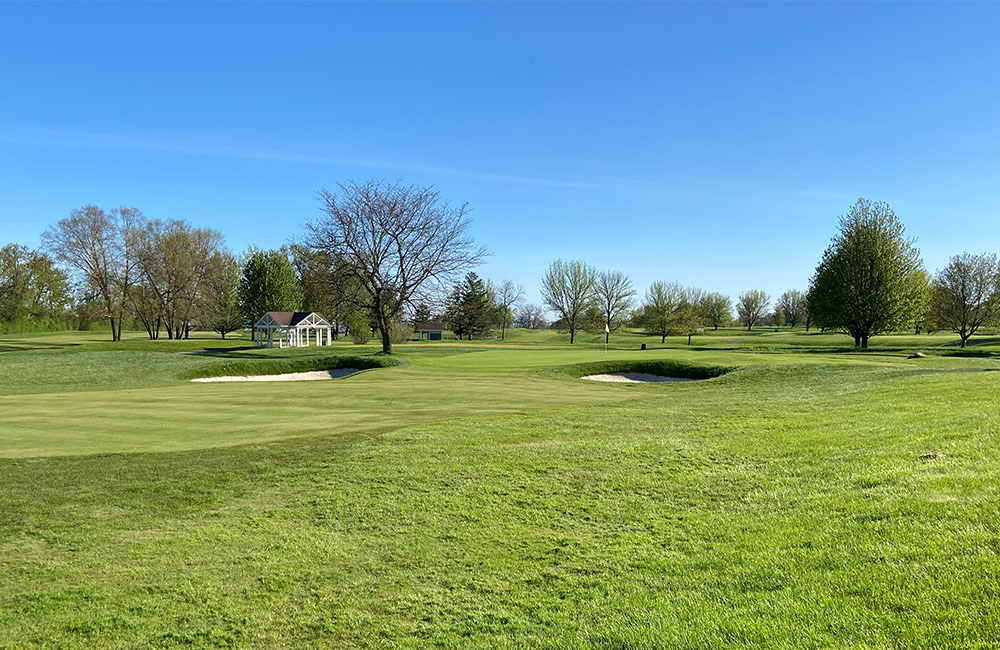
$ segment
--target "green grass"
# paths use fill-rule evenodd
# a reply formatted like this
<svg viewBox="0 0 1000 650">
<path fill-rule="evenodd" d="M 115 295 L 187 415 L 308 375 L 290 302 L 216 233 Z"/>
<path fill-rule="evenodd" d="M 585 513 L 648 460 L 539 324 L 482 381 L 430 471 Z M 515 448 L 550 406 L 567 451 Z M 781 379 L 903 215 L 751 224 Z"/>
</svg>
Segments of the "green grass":
<svg viewBox="0 0 1000 650">
<path fill-rule="evenodd" d="M 611 350 L 594 336 L 571 348 L 557 332 L 512 332 L 506 340 L 400 345 L 399 364 L 328 382 L 192 384 L 185 378 L 236 368 L 250 373 L 380 361 L 374 346 L 295 350 L 248 350 L 245 341 L 143 342 L 136 336 L 119 346 L 69 334 L 5 338 L 0 370 L 0 648 L 383 647 L 414 648 L 994 648 L 1000 643 L 1000 372 L 1000 346 L 988 339 L 963 357 L 947 335 L 882 337 L 869 353 L 857 353 L 841 335 L 728 331 L 664 344 L 634 333 L 613 337 Z M 574 379 L 582 373 L 638 369 L 711 374 L 708 381 L 650 385 L 599 384 Z M 905 359 L 916 348 L 929 358 Z"/>
</svg>

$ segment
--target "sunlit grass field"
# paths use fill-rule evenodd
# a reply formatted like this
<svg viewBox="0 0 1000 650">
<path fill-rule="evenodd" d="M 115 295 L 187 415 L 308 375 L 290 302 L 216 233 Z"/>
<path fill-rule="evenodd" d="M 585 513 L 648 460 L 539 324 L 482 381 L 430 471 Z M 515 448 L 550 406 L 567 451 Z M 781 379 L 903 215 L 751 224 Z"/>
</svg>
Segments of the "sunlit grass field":
<svg viewBox="0 0 1000 650">
<path fill-rule="evenodd" d="M 965 352 L 949 334 L 880 336 L 862 353 L 844 335 L 731 328 L 686 340 L 617 333 L 606 351 L 601 336 L 585 335 L 573 346 L 557 331 L 508 331 L 507 340 L 426 342 L 398 345 L 397 364 L 326 382 L 195 384 L 187 379 L 237 364 L 264 372 L 310 366 L 336 355 L 375 356 L 377 348 L 341 342 L 319 350 L 257 350 L 243 340 L 144 341 L 137 332 L 118 345 L 105 341 L 102 332 L 0 337 L 0 648 L 349 647 L 374 648 L 994 648 L 1000 644 L 1000 372 L 1000 340 L 982 336 Z M 565 369 L 573 364 L 665 360 L 734 370 L 708 381 L 649 385 L 605 384 L 581 380 Z"/>
</svg>

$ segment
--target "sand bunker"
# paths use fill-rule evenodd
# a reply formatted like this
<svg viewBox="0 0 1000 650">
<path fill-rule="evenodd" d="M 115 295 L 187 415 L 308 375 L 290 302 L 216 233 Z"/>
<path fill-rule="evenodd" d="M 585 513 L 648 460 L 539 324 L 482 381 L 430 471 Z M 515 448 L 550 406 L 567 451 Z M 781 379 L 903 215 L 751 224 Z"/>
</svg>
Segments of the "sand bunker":
<svg viewBox="0 0 1000 650">
<path fill-rule="evenodd" d="M 340 369 L 300 372 L 271 375 L 251 375 L 229 376 L 209 377 L 192 379 L 193 382 L 211 383 L 222 382 L 265 382 L 288 381 L 309 381 L 334 379 L 344 377 L 359 372 L 357 369 L 345 368 Z"/>
<path fill-rule="evenodd" d="M 681 382 L 698 381 L 697 379 L 669 377 L 644 373 L 628 372 L 623 373 L 601 374 L 589 375 L 581 378 L 585 380 L 622 383 L 650 383 Z"/>
</svg>

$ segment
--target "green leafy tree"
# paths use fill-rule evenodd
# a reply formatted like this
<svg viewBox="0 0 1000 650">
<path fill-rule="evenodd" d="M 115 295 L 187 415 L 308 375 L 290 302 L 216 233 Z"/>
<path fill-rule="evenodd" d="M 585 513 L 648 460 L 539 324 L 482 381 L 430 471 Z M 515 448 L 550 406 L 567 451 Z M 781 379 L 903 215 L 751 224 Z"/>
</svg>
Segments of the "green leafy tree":
<svg viewBox="0 0 1000 650">
<path fill-rule="evenodd" d="M 739 295 L 736 307 L 740 321 L 744 324 L 749 332 L 761 319 L 764 315 L 770 302 L 770 298 L 764 291 L 758 290 L 749 290 Z"/>
<path fill-rule="evenodd" d="M 951 258 L 947 266 L 936 274 L 931 285 L 931 306 L 932 318 L 938 327 L 951 330 L 959 335 L 961 348 L 966 348 L 968 339 L 985 326 L 997 324 L 1000 320 L 1000 264 L 995 254 L 976 255 L 965 253 Z"/>
<path fill-rule="evenodd" d="M 684 292 L 682 301 L 674 315 L 674 328 L 679 334 L 687 336 L 687 344 L 692 345 L 692 337 L 697 334 L 701 323 L 701 314 L 700 305 L 705 295 L 702 290 L 694 288 L 688 288 Z"/>
<path fill-rule="evenodd" d="M 240 306 L 239 295 L 241 268 L 238 260 L 229 253 L 216 252 L 212 258 L 208 274 L 203 283 L 202 304 L 202 318 L 205 326 L 221 335 L 224 340 L 226 334 L 241 329 L 244 325 L 244 320 Z"/>
<path fill-rule="evenodd" d="M 732 304 L 730 298 L 720 293 L 707 293 L 701 301 L 701 317 L 704 324 L 712 327 L 716 330 L 721 326 L 727 326 L 733 320 L 732 309 Z"/>
<path fill-rule="evenodd" d="M 22 329 L 48 329 L 65 326 L 71 301 L 71 290 L 67 274 L 55 266 L 53 260 L 47 255 L 16 244 L 10 244 L 0 248 L 0 328 L 10 331 Z"/>
<path fill-rule="evenodd" d="M 683 333 L 686 315 L 681 313 L 686 307 L 687 303 L 686 291 L 683 286 L 676 282 L 668 283 L 657 281 L 651 284 L 647 290 L 643 305 L 640 319 L 647 333 L 661 336 L 661 343 L 665 342 L 665 337 Z"/>
<path fill-rule="evenodd" d="M 596 280 L 596 271 L 584 262 L 556 260 L 551 264 L 542 280 L 541 295 L 547 306 L 557 314 L 564 327 L 570 334 L 570 344 L 574 343 L 576 333 L 582 324 L 582 317 L 594 300 L 594 287 Z"/>
<path fill-rule="evenodd" d="M 294 268 L 287 255 L 282 251 L 251 248 L 248 253 L 242 269 L 239 288 L 239 302 L 244 326 L 251 328 L 263 314 L 269 311 L 296 311 L 302 308 L 303 295 Z"/>
<path fill-rule="evenodd" d="M 921 299 L 917 275 L 923 268 L 919 252 L 912 239 L 906 237 L 904 227 L 887 203 L 862 198 L 857 201 L 840 221 L 839 231 L 824 254 L 813 276 L 809 292 L 809 307 L 814 321 L 824 328 L 845 331 L 854 338 L 856 347 L 867 348 L 871 337 L 882 333 L 909 328 L 918 315 Z"/>
<path fill-rule="evenodd" d="M 796 290 L 790 290 L 783 293 L 779 298 L 776 305 L 776 312 L 780 310 L 782 318 L 775 321 L 776 326 L 785 322 L 793 329 L 800 323 L 804 322 L 807 310 L 806 303 L 806 297 L 803 292 Z"/>
<path fill-rule="evenodd" d="M 926 271 L 922 267 L 913 276 L 916 298 L 916 303 L 914 319 L 911 324 L 915 334 L 920 334 L 922 330 L 932 331 L 937 328 L 937 323 L 931 322 L 935 319 L 932 310 L 932 301 L 933 293 L 931 283 L 931 279 Z"/>
</svg>

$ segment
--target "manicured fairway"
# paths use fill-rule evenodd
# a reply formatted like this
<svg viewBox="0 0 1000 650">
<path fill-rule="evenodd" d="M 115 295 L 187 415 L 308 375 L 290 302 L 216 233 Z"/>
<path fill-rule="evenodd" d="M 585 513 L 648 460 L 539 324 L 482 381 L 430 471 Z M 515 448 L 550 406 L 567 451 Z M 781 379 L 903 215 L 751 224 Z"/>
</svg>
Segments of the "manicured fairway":
<svg viewBox="0 0 1000 650">
<path fill-rule="evenodd" d="M 0 648 L 264 647 L 535 648 L 991 648 L 1000 645 L 1000 376 L 1000 347 L 986 339 L 959 357 L 951 336 L 883 337 L 869 353 L 856 354 L 844 336 L 729 331 L 698 337 L 693 345 L 623 334 L 607 352 L 590 336 L 571 348 L 554 332 L 514 332 L 507 342 L 404 344 L 397 355 L 405 365 L 370 370 L 338 381 L 276 384 L 192 384 L 186 378 L 225 363 L 302 365 L 321 355 L 358 355 L 357 347 L 342 343 L 324 351 L 252 350 L 213 340 L 112 345 L 77 335 L 10 337 L 0 345 L 0 456 Z M 709 381 L 654 385 L 600 384 L 576 380 L 566 365 L 651 358 L 737 368 Z M 904 358 L 918 348 L 931 355 L 918 361 Z"/>
</svg>

